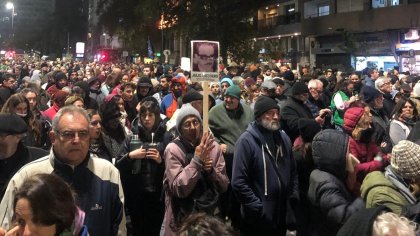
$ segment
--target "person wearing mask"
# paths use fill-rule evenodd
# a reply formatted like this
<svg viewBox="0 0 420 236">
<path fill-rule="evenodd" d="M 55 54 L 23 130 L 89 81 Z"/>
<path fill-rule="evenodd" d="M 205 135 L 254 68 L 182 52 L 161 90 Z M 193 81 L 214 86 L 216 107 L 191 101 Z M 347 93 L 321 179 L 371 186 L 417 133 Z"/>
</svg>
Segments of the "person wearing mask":
<svg viewBox="0 0 420 236">
<path fill-rule="evenodd" d="M 27 135 L 26 135 L 23 140 L 26 146 L 32 146 L 42 148 L 46 148 L 49 144 L 48 134 L 44 132 L 42 125 L 38 119 L 37 120 L 35 116 L 30 107 L 29 101 L 21 94 L 14 94 L 7 100 L 3 107 L 1 111 L 3 113 L 14 113 L 20 117 L 24 120 L 28 127 Z"/>
</svg>

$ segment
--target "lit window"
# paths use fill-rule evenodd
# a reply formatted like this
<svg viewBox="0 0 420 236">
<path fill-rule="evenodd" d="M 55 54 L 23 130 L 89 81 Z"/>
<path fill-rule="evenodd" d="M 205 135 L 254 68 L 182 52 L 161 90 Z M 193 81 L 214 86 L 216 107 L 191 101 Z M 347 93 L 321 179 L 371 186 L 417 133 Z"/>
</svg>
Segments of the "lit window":
<svg viewBox="0 0 420 236">
<path fill-rule="evenodd" d="M 318 7 L 318 16 L 325 16 L 330 14 L 330 6 L 328 5 L 322 5 Z"/>
</svg>

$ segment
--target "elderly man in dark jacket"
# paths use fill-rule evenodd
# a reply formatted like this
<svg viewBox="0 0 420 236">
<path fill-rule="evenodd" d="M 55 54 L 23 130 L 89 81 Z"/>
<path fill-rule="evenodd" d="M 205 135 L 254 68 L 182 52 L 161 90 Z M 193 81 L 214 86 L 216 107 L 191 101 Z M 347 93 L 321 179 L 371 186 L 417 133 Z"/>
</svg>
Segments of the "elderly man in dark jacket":
<svg viewBox="0 0 420 236">
<path fill-rule="evenodd" d="M 302 82 L 296 82 L 292 88 L 292 95 L 288 97 L 287 101 L 282 108 L 281 115 L 281 123 L 284 130 L 290 138 L 292 142 L 299 136 L 298 122 L 302 119 L 315 119 L 315 121 L 321 125 L 323 125 L 325 121 L 323 114 L 328 111 L 325 109 L 321 112 L 314 118 L 311 111 L 305 103 L 308 101 L 309 96 L 309 92 L 308 88 L 306 84 Z"/>
<path fill-rule="evenodd" d="M 261 96 L 256 102 L 254 110 L 255 121 L 250 124 L 247 129 L 240 137 L 235 146 L 232 182 L 232 188 L 241 203 L 241 233 L 244 235 L 285 235 L 287 226 L 287 218 L 294 215 L 292 209 L 295 205 L 298 199 L 298 183 L 295 163 L 292 152 L 290 140 L 286 134 L 280 130 L 280 121 L 279 108 L 274 100 L 265 96 Z"/>
<path fill-rule="evenodd" d="M 23 119 L 18 116 L 19 115 L 2 113 L 0 116 L 0 199 L 2 198 L 5 192 L 8 182 L 16 172 L 26 164 L 32 161 L 42 157 L 48 154 L 47 151 L 33 147 L 27 147 L 22 141 L 27 131 L 27 126 Z"/>
<path fill-rule="evenodd" d="M 336 235 L 339 229 L 351 215 L 365 207 L 363 200 L 352 196 L 347 185 L 355 181 L 355 177 L 354 172 L 355 159 L 352 155 L 348 153 L 348 136 L 340 131 L 332 130 L 324 130 L 317 134 L 312 143 L 312 154 L 315 167 L 310 176 L 310 184 L 308 192 L 308 196 L 313 208 L 312 223 L 313 231 L 313 235 L 325 236 Z"/>
</svg>

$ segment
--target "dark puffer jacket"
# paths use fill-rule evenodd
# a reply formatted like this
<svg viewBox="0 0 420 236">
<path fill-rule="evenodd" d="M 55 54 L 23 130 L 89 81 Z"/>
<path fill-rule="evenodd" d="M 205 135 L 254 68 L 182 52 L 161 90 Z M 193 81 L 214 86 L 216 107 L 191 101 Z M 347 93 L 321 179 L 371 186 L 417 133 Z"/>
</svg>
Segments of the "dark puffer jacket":
<svg viewBox="0 0 420 236">
<path fill-rule="evenodd" d="M 334 130 L 324 130 L 317 134 L 314 139 L 312 145 L 312 151 L 315 167 L 310 176 L 310 184 L 308 192 L 308 196 L 313 208 L 312 222 L 312 226 L 315 235 L 323 235 L 321 236 L 335 235 L 339 229 L 351 215 L 359 210 L 364 208 L 364 201 L 360 198 L 354 199 L 346 186 L 346 157 L 348 145 L 348 136 L 341 132 Z"/>
</svg>

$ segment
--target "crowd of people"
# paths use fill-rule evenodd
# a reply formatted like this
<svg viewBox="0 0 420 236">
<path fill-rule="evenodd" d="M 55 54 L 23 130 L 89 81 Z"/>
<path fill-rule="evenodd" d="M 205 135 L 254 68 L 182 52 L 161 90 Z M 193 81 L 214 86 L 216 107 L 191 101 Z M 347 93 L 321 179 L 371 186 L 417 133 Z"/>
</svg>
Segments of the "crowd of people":
<svg viewBox="0 0 420 236">
<path fill-rule="evenodd" d="M 188 71 L 169 65 L 3 60 L 1 67 L 0 108 L 0 235 L 152 235 L 287 235 L 292 233 L 300 236 L 357 235 L 386 235 L 407 236 L 416 235 L 420 218 L 420 76 L 401 73 L 397 69 L 385 71 L 375 68 L 349 73 L 331 70 L 322 71 L 303 66 L 299 72 L 284 65 L 250 63 L 225 67 L 220 73 L 220 82 L 209 83 L 209 107 L 203 107 L 203 88 L 201 83 L 193 82 Z M 208 130 L 203 129 L 203 109 L 208 109 Z"/>
</svg>

